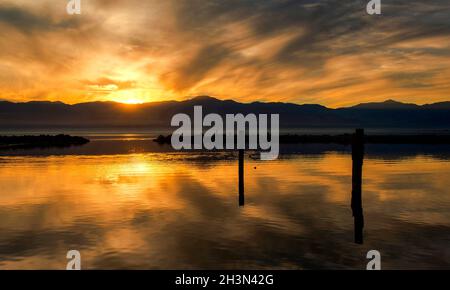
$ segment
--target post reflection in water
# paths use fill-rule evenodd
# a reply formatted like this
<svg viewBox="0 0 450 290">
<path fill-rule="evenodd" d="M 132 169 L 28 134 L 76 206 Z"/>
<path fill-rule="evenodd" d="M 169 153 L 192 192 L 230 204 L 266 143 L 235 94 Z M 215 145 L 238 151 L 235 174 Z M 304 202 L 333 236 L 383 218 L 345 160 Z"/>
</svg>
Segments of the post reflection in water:
<svg viewBox="0 0 450 290">
<path fill-rule="evenodd" d="M 354 242 L 357 244 L 363 244 L 363 239 L 364 217 L 362 203 L 362 170 L 364 155 L 364 129 L 356 129 L 352 139 L 352 188 L 351 207 L 354 220 Z M 244 150 L 238 150 L 238 176 L 239 198 L 239 206 L 241 207 L 245 206 L 244 184 Z"/>
<path fill-rule="evenodd" d="M 363 244 L 363 236 L 364 218 L 362 204 L 362 168 L 364 156 L 364 129 L 357 129 L 353 136 L 352 145 L 352 191 L 351 206 L 354 219 L 354 237 L 355 243 L 359 244 Z"/>
<path fill-rule="evenodd" d="M 239 182 L 238 180 L 239 186 L 239 206 L 241 207 L 245 205 L 244 186 L 244 150 L 240 149 L 242 150 L 239 150 L 239 162 L 238 167 L 239 174 L 238 172 L 239 178 Z"/>
</svg>

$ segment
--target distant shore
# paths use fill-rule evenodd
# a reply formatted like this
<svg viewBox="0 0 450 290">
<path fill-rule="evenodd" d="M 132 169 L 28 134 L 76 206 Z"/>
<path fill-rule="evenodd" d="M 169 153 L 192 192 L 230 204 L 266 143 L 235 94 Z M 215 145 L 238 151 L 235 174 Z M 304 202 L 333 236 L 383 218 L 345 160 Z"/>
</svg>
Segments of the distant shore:
<svg viewBox="0 0 450 290">
<path fill-rule="evenodd" d="M 450 144 L 450 135 L 445 135 L 431 134 L 429 135 L 368 135 L 364 136 L 364 143 L 381 144 Z M 348 145 L 352 143 L 352 134 L 326 135 L 308 135 L 288 134 L 284 134 L 279 137 L 280 144 L 298 144 L 305 143 L 332 144 L 330 143 Z M 161 135 L 156 138 L 153 141 L 160 144 L 171 144 L 171 135 L 165 136 Z"/>
<path fill-rule="evenodd" d="M 62 134 L 57 135 L 34 135 L 12 136 L 0 136 L 0 150 L 19 149 L 50 148 L 54 147 L 59 148 L 84 145 L 91 141 L 87 138 Z M 429 134 L 425 135 L 364 135 L 364 142 L 370 144 L 450 144 L 450 135 Z M 316 135 L 310 134 L 306 135 L 294 134 L 282 134 L 279 138 L 280 144 L 333 144 L 350 145 L 352 142 L 352 134 L 324 135 Z M 171 135 L 160 135 L 152 141 L 161 145 L 167 144 L 171 145 Z"/>
<path fill-rule="evenodd" d="M 0 136 L 0 150 L 11 149 L 27 149 L 38 148 L 61 147 L 66 147 L 87 144 L 89 140 L 82 137 L 60 134 L 58 135 L 39 135 L 35 136 L 31 135 L 17 136 Z"/>
</svg>

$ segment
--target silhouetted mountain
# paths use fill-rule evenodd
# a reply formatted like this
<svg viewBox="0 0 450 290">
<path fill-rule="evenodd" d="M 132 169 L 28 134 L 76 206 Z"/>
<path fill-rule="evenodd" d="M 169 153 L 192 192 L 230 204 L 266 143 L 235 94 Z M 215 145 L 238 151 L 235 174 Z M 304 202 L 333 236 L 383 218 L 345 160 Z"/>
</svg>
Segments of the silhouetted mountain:
<svg viewBox="0 0 450 290">
<path fill-rule="evenodd" d="M 352 107 L 350 108 L 365 109 L 412 109 L 416 109 L 421 106 L 419 106 L 415 104 L 413 104 L 398 102 L 394 100 L 387 100 L 383 102 L 381 102 L 363 103 Z"/>
<path fill-rule="evenodd" d="M 370 103 L 362 104 L 347 108 L 337 109 L 339 116 L 351 118 L 362 126 L 369 127 L 379 127 L 418 128 L 450 128 L 450 102 L 445 102 L 418 106 L 420 105 L 403 103 L 391 100 L 378 103 Z"/>
<path fill-rule="evenodd" d="M 436 103 L 423 105 L 423 108 L 432 109 L 436 109 L 449 110 L 450 108 L 450 102 L 440 102 Z"/>
<path fill-rule="evenodd" d="M 276 113 L 280 114 L 280 123 L 283 128 L 295 127 L 299 128 L 312 127 L 367 127 L 430 128 L 450 128 L 450 102 L 444 102 L 419 106 L 419 105 L 402 103 L 391 100 L 379 103 L 368 103 L 346 108 L 332 109 L 320 105 L 310 104 L 301 105 L 289 103 L 273 102 L 265 103 L 261 102 L 241 103 L 231 100 L 221 100 L 206 96 L 201 96 L 183 101 L 170 101 L 146 103 L 137 105 L 129 105 L 112 102 L 93 102 L 70 105 L 59 102 L 40 102 L 14 103 L 0 100 L 0 127 L 28 127 L 32 126 L 43 127 L 53 126 L 58 127 L 111 127 L 115 126 L 132 127 L 149 127 L 168 128 L 173 115 L 177 113 L 184 113 L 193 116 L 193 106 L 200 104 L 203 108 L 203 114 L 214 113 L 222 115 L 240 113 L 271 114 Z"/>
</svg>

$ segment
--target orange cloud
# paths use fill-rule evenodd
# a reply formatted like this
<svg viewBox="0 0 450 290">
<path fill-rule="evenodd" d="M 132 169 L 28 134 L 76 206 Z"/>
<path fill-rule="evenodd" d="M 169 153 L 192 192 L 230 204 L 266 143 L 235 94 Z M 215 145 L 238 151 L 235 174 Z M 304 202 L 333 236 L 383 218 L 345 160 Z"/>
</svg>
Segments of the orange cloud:
<svg viewBox="0 0 450 290">
<path fill-rule="evenodd" d="M 211 95 L 243 101 L 287 101 L 297 103 L 318 103 L 332 107 L 389 99 L 423 104 L 433 102 L 449 100 L 450 54 L 450 21 L 447 16 L 450 8 L 442 2 L 426 4 L 415 0 L 406 2 L 392 1 L 383 6 L 384 17 L 364 15 L 365 7 L 352 2 L 322 0 L 313 5 L 306 1 L 291 0 L 283 1 L 231 0 L 226 3 L 220 0 L 116 1 L 94 0 L 83 3 L 82 14 L 74 16 L 65 14 L 65 7 L 52 1 L 4 0 L 0 8 L 0 98 L 15 101 L 38 100 L 58 100 L 70 103 L 86 101 L 107 100 L 140 102 L 179 99 L 187 95 Z"/>
</svg>

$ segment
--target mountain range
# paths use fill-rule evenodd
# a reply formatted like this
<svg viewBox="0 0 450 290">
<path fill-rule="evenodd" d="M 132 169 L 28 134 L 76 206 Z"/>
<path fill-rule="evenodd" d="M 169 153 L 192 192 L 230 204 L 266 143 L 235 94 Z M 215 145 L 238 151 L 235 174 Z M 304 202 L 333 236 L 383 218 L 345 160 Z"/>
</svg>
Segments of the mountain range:
<svg viewBox="0 0 450 290">
<path fill-rule="evenodd" d="M 280 126 L 284 128 L 331 127 L 367 127 L 390 128 L 450 128 L 450 102 L 443 102 L 424 105 L 408 104 L 391 100 L 377 103 L 365 103 L 354 106 L 334 109 L 315 104 L 299 104 L 275 102 L 262 103 L 264 102 L 242 103 L 231 100 L 221 100 L 207 96 L 201 96 L 183 101 L 173 101 L 155 102 L 132 105 L 113 102 L 93 102 L 70 105 L 59 102 L 35 101 L 23 103 L 0 101 L 0 127 L 99 127 L 149 127 L 168 128 L 173 115 L 177 113 L 185 113 L 193 116 L 193 106 L 199 105 L 203 106 L 203 114 L 212 113 L 217 113 L 221 115 L 241 113 L 270 114 L 280 114 Z"/>
</svg>

